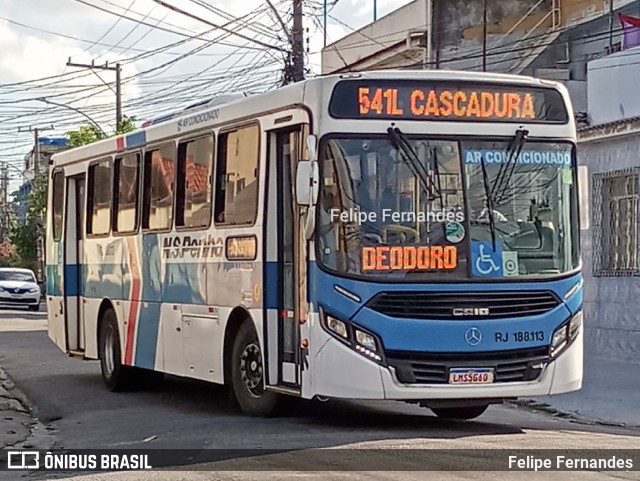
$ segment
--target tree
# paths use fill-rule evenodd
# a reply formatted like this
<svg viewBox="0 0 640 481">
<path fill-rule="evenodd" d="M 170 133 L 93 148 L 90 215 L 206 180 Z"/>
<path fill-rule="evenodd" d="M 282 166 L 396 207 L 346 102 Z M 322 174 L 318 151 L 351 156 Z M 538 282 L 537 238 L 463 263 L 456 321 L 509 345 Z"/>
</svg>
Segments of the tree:
<svg viewBox="0 0 640 481">
<path fill-rule="evenodd" d="M 119 124 L 116 130 L 113 134 L 108 136 L 95 124 L 89 124 L 80 126 L 78 130 L 67 132 L 68 140 L 70 147 L 76 147 L 89 144 L 107 138 L 124 134 L 136 130 L 135 122 L 136 118 L 124 116 L 123 120 Z"/>
<path fill-rule="evenodd" d="M 47 197 L 47 178 L 42 176 L 33 180 L 31 192 L 27 195 L 27 209 L 26 218 L 24 223 L 14 222 L 11 229 L 11 241 L 15 246 L 17 259 L 15 259 L 13 263 L 18 266 L 32 269 L 37 272 L 38 263 L 37 246 L 38 236 L 42 234 L 43 220 L 45 218 Z"/>
</svg>

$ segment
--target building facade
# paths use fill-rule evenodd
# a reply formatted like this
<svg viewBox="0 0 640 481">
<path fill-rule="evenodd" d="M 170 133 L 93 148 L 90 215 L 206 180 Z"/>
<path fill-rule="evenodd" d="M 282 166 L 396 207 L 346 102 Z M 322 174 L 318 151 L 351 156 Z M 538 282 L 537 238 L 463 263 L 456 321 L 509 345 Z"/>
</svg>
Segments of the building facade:
<svg viewBox="0 0 640 481">
<path fill-rule="evenodd" d="M 640 266 L 638 260 L 638 245 L 640 191 L 640 117 L 584 128 L 579 133 L 579 163 L 588 169 L 588 185 L 580 185 L 588 193 L 589 203 L 580 207 L 590 211 L 590 221 L 581 231 L 581 242 L 584 271 L 584 307 L 586 332 L 585 339 L 587 352 L 597 356 L 627 360 L 640 361 L 640 318 L 638 314 L 637 301 L 640 297 Z"/>
<path fill-rule="evenodd" d="M 32 189 L 34 179 L 36 178 L 36 171 L 41 174 L 47 173 L 50 159 L 53 154 L 65 150 L 69 148 L 67 137 L 40 137 L 38 140 L 38 149 L 32 149 L 29 153 L 25 155 L 24 161 L 23 182 L 15 193 L 16 211 L 17 220 L 24 224 L 28 208 L 27 198 Z M 36 159 L 38 162 L 36 170 Z"/>
</svg>

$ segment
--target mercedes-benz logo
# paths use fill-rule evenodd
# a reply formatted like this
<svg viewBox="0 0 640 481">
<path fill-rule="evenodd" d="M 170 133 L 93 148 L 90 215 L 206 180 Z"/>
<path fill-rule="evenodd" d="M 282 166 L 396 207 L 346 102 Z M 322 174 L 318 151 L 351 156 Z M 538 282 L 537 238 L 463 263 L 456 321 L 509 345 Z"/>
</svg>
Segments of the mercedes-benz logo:
<svg viewBox="0 0 640 481">
<path fill-rule="evenodd" d="M 465 334 L 465 339 L 468 344 L 472 346 L 476 346 L 477 345 L 481 342 L 482 338 L 482 334 L 480 330 L 475 327 L 471 327 L 473 328 L 468 329 Z"/>
</svg>

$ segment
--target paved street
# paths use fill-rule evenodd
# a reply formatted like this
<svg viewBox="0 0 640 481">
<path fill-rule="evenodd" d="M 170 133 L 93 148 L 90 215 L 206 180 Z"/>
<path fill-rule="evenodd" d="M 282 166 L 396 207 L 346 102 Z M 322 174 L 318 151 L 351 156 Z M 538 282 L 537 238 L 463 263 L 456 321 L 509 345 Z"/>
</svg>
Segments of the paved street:
<svg viewBox="0 0 640 481">
<path fill-rule="evenodd" d="M 0 311 L 0 365 L 16 385 L 15 394 L 25 396 L 39 422 L 30 426 L 39 435 L 26 442 L 37 447 L 92 448 L 227 448 L 303 449 L 316 447 L 445 448 L 640 448 L 640 429 L 587 424 L 510 404 L 492 408 L 475 422 L 453 422 L 440 420 L 425 409 L 402 403 L 331 402 L 323 404 L 299 402 L 290 416 L 276 419 L 260 419 L 245 417 L 227 405 L 224 391 L 219 387 L 184 379 L 168 378 L 161 388 L 151 391 L 113 394 L 103 387 L 97 363 L 69 359 L 50 342 L 46 334 L 44 313 L 35 314 L 16 311 Z M 166 480 L 173 479 L 244 479 L 244 473 L 191 473 L 183 475 L 173 472 L 164 473 L 93 475 L 84 479 Z M 261 461 L 254 459 L 230 460 L 235 466 L 259 469 Z M 474 475 L 469 477 L 460 473 L 450 473 L 436 479 L 481 479 Z M 390 472 L 375 474 L 378 479 L 400 479 Z M 637 473 L 617 473 L 616 478 L 638 479 Z M 577 472 L 581 479 L 603 479 L 604 473 L 592 473 L 593 478 Z M 419 473 L 403 473 L 402 479 L 418 479 Z M 260 479 L 276 479 L 273 473 L 261 473 Z M 352 473 L 350 479 L 365 478 L 364 473 Z M 321 479 L 317 473 L 304 473 L 304 477 Z M 28 415 L 15 408 L 15 417 Z M 254 472 L 245 479 L 258 478 Z M 336 477 L 348 474 L 335 472 Z"/>
</svg>

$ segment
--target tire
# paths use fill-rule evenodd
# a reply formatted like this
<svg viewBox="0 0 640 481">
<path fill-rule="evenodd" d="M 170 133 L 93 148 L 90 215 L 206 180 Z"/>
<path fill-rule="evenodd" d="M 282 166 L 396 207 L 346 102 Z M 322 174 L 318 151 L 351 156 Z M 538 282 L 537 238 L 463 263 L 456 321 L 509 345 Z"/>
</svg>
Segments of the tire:
<svg viewBox="0 0 640 481">
<path fill-rule="evenodd" d="M 29 311 L 39 311 L 40 306 L 38 305 L 32 305 L 28 306 Z"/>
<path fill-rule="evenodd" d="M 430 408 L 434 414 L 441 418 L 447 419 L 466 420 L 474 419 L 482 415 L 488 409 L 488 403 L 483 405 L 447 408 Z"/>
<path fill-rule="evenodd" d="M 232 400 L 236 402 L 245 414 L 258 417 L 269 417 L 279 414 L 283 401 L 282 396 L 264 389 L 264 382 L 261 347 L 251 321 L 247 320 L 240 327 L 234 340 L 231 358 L 231 390 Z"/>
<path fill-rule="evenodd" d="M 131 388 L 134 380 L 135 371 L 130 367 L 123 365 L 121 359 L 121 347 L 118 328 L 114 312 L 110 308 L 103 314 L 99 336 L 99 353 L 102 377 L 105 384 L 110 391 L 114 392 L 126 390 Z"/>
</svg>

